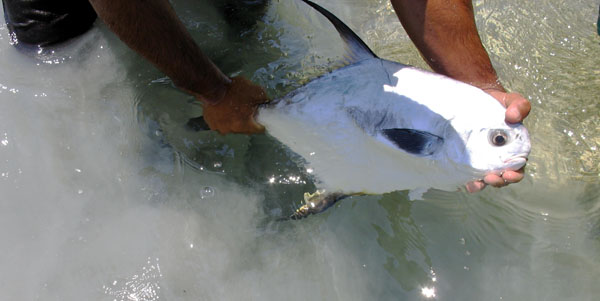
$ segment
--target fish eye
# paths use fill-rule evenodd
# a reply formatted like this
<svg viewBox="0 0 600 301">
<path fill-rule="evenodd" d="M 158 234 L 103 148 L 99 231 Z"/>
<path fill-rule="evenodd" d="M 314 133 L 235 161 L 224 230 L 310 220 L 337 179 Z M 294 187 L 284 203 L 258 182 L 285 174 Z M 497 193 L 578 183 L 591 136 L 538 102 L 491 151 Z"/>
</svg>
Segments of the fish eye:
<svg viewBox="0 0 600 301">
<path fill-rule="evenodd" d="M 496 146 L 502 146 L 506 144 L 508 140 L 508 136 L 506 132 L 503 130 L 492 130 L 490 133 L 489 139 L 492 144 Z"/>
</svg>

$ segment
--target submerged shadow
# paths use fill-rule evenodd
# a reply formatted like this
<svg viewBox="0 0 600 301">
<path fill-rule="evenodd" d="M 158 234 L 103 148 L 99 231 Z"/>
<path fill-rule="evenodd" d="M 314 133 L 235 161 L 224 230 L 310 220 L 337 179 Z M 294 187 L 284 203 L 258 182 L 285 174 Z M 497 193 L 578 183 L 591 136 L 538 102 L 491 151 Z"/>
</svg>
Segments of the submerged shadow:
<svg viewBox="0 0 600 301">
<path fill-rule="evenodd" d="M 378 202 L 381 207 L 387 212 L 387 220 L 390 224 L 391 232 L 389 232 L 377 224 L 371 224 L 377 233 L 377 241 L 380 247 L 389 254 L 383 267 L 401 286 L 405 291 L 412 291 L 419 288 L 425 283 L 430 283 L 430 270 L 433 265 L 431 259 L 427 253 L 425 241 L 426 239 L 419 227 L 413 219 L 411 210 L 414 203 L 407 200 L 406 196 L 403 197 L 401 193 L 395 192 L 396 193 L 384 194 Z"/>
</svg>

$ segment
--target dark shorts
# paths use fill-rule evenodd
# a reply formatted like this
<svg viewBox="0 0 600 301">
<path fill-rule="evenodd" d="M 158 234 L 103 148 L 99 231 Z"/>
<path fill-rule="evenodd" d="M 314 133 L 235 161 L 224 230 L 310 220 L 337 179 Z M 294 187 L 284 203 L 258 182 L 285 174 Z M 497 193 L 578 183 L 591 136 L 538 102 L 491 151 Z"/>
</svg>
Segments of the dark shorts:
<svg viewBox="0 0 600 301">
<path fill-rule="evenodd" d="M 97 16 L 88 0 L 2 0 L 6 22 L 9 30 L 19 43 L 44 46 L 62 42 L 86 32 L 92 25 Z M 245 29 L 255 24 L 257 20 L 261 18 L 265 11 L 269 0 L 212 0 L 216 6 L 223 12 L 228 24 Z"/>
<path fill-rule="evenodd" d="M 96 18 L 96 14 L 90 3 L 86 0 L 2 0 L 5 18 L 9 30 L 18 43 L 44 46 L 61 42 L 82 34 L 91 27 Z"/>
</svg>

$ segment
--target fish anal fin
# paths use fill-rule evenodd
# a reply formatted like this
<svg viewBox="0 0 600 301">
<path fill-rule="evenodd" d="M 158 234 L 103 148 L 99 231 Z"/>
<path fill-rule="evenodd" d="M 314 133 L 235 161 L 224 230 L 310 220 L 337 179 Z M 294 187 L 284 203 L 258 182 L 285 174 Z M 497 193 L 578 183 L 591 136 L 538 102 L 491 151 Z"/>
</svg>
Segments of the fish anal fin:
<svg viewBox="0 0 600 301">
<path fill-rule="evenodd" d="M 386 129 L 380 130 L 381 134 L 396 146 L 401 149 L 409 153 L 422 156 L 426 156 L 433 155 L 436 151 L 440 149 L 444 142 L 444 139 L 434 134 L 427 132 L 413 129 L 397 128 L 390 129 Z"/>
<path fill-rule="evenodd" d="M 295 220 L 304 218 L 310 215 L 319 213 L 324 211 L 340 200 L 350 196 L 342 193 L 326 193 L 323 191 L 317 191 L 313 194 L 307 193 L 304 194 L 304 204 L 292 214 L 289 218 Z"/>
</svg>

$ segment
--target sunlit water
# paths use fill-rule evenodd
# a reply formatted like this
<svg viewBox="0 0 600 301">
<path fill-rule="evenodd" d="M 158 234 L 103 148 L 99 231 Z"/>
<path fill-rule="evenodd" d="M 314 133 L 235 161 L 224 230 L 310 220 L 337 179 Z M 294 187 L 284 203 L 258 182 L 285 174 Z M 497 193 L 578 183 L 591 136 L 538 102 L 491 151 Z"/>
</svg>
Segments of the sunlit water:
<svg viewBox="0 0 600 301">
<path fill-rule="evenodd" d="M 201 115 L 201 107 L 189 96 L 174 89 L 169 80 L 121 44 L 100 22 L 86 35 L 56 49 L 16 51 L 4 25 L 0 25 L 0 300 L 404 300 L 596 300 L 600 294 L 600 101 L 600 39 L 597 32 L 598 2 L 590 0 L 498 1 L 474 1 L 481 36 L 505 86 L 530 98 L 533 108 L 525 123 L 531 132 L 533 148 L 525 179 L 519 184 L 469 195 L 463 192 L 428 192 L 424 201 L 409 202 L 405 192 L 347 199 L 323 214 L 296 222 L 275 222 L 298 206 L 303 192 L 315 189 L 306 173 L 296 165 L 298 158 L 267 136 L 218 135 L 185 129 L 187 119 Z M 297 0 L 273 1 L 254 28 L 246 31 L 226 22 L 218 11 L 191 1 L 175 1 L 176 10 L 205 50 L 230 75 L 242 74 L 265 86 L 273 98 L 285 94 L 315 76 L 339 66 L 343 46 L 327 22 Z M 320 1 L 349 25 L 382 57 L 425 67 L 400 25 L 387 0 Z"/>
</svg>

